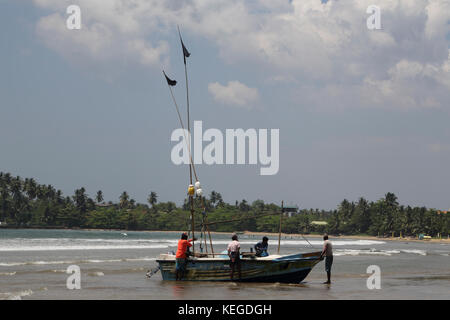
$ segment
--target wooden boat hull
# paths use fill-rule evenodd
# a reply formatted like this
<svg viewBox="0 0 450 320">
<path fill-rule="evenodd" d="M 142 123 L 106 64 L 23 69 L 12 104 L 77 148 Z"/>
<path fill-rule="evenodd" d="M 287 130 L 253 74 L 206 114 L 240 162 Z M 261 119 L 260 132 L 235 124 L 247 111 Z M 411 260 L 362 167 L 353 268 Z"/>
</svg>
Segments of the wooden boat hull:
<svg viewBox="0 0 450 320">
<path fill-rule="evenodd" d="M 311 252 L 313 253 L 298 254 L 283 256 L 272 256 L 261 258 L 241 258 L 241 279 L 236 269 L 234 275 L 234 281 L 249 282 L 269 282 L 292 283 L 299 283 L 304 280 L 315 265 L 319 262 L 320 252 Z M 231 281 L 230 274 L 231 269 L 228 258 L 196 258 L 188 260 L 185 273 L 182 280 L 187 281 Z M 166 255 L 161 255 L 157 261 L 159 264 L 163 280 L 176 280 L 175 261 L 174 256 Z"/>
</svg>

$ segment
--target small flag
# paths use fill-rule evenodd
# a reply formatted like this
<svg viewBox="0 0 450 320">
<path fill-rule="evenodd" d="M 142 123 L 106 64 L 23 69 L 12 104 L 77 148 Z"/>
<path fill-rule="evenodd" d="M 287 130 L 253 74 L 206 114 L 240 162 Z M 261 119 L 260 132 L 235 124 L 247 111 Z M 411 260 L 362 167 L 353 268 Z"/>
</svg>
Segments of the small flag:
<svg viewBox="0 0 450 320">
<path fill-rule="evenodd" d="M 176 80 L 172 80 L 166 75 L 164 71 L 163 72 L 163 73 L 166 79 L 169 86 L 175 86 L 177 82 Z"/>
<path fill-rule="evenodd" d="M 184 59 L 184 63 L 186 66 L 186 58 L 190 56 L 190 54 L 186 48 L 183 42 L 179 28 L 178 28 L 180 40 L 182 45 Z"/>
<path fill-rule="evenodd" d="M 184 64 L 186 64 L 186 58 L 190 56 L 190 54 L 184 45 L 184 44 L 181 38 L 180 37 L 182 46 L 184 58 Z"/>
</svg>

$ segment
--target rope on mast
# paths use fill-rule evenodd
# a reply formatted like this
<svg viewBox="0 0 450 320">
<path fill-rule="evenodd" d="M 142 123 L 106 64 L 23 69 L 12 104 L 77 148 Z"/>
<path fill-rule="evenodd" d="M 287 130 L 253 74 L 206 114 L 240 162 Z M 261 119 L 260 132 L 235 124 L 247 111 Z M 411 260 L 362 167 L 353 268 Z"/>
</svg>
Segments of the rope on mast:
<svg viewBox="0 0 450 320">
<path fill-rule="evenodd" d="M 198 181 L 198 177 L 195 168 L 192 158 L 191 150 L 190 145 L 190 139 L 188 140 L 186 136 L 186 130 L 182 120 L 178 105 L 174 96 L 172 89 L 170 85 L 168 85 L 171 95 L 172 98 L 175 105 L 180 124 L 183 130 L 183 134 L 186 142 L 187 142 L 189 157 L 190 165 L 192 165 L 193 170 L 196 181 Z M 189 135 L 190 133 L 188 129 Z"/>
</svg>

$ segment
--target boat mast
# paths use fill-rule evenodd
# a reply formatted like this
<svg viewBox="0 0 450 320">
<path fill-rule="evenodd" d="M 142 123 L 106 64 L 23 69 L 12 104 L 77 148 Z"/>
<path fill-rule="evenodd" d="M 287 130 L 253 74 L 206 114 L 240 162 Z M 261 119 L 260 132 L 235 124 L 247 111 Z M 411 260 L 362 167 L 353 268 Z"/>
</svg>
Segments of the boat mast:
<svg viewBox="0 0 450 320">
<path fill-rule="evenodd" d="M 186 142 L 187 141 L 189 156 L 189 183 L 188 191 L 190 211 L 191 224 L 192 238 L 195 238 L 195 222 L 194 195 L 196 194 L 200 199 L 203 212 L 203 217 L 201 235 L 205 237 L 205 246 L 206 252 L 208 252 L 206 240 L 206 231 L 208 232 L 211 249 L 214 258 L 214 252 L 211 235 L 208 222 L 207 221 L 206 207 L 202 195 L 202 191 L 192 158 L 191 147 L 190 118 L 189 90 L 187 68 L 186 58 L 190 56 L 190 54 L 184 45 L 179 26 L 177 27 L 182 48 L 185 72 L 186 90 L 187 114 L 187 123 L 188 139 L 186 138 L 186 134 L 184 133 Z M 184 132 L 186 131 L 183 125 L 178 106 L 170 86 L 175 86 L 176 81 L 169 79 L 163 71 L 168 83 L 169 88 L 175 105 L 180 122 Z M 192 243 L 193 253 L 195 257 L 195 239 Z M 193 184 L 193 173 L 195 177 L 195 188 Z M 202 244 L 200 239 L 200 250 Z"/>
<path fill-rule="evenodd" d="M 180 30 L 178 26 L 177 26 L 181 44 L 182 45 L 184 64 L 185 73 L 186 89 L 187 113 L 187 129 L 189 134 L 188 145 L 189 152 L 190 156 L 189 171 L 190 183 L 188 191 L 189 197 L 190 207 L 191 223 L 192 239 L 196 238 L 195 237 L 195 233 L 194 212 L 194 194 L 195 190 L 193 186 L 192 173 L 192 168 L 193 166 L 191 152 L 191 148 L 190 117 L 189 93 L 187 69 L 186 57 L 189 57 L 190 54 L 184 46 L 182 39 Z M 195 257 L 195 239 L 192 243 L 193 253 Z M 194 190 L 191 193 L 191 188 Z"/>
<path fill-rule="evenodd" d="M 187 109 L 187 127 L 189 134 L 189 151 L 191 151 L 191 146 L 190 142 L 191 138 L 190 127 L 190 122 L 189 101 L 189 97 L 188 82 L 187 71 L 186 58 L 185 60 L 185 65 L 184 63 L 185 71 L 186 87 Z M 192 245 L 194 257 L 195 255 L 195 231 L 194 212 L 195 214 L 194 205 L 194 199 L 193 195 L 189 194 L 190 201 L 191 221 L 192 236 L 193 242 L 192 240 L 193 247 Z M 194 185 L 193 184 L 192 179 L 192 157 L 191 157 L 189 165 L 190 181 L 190 186 Z M 181 38 L 181 33 L 180 35 L 180 40 Z"/>
</svg>

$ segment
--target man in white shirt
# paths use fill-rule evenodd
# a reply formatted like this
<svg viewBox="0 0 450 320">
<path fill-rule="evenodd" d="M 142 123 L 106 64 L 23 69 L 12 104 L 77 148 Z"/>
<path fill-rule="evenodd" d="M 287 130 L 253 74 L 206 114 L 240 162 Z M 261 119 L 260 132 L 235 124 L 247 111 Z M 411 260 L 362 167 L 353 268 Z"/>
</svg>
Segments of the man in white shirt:
<svg viewBox="0 0 450 320">
<path fill-rule="evenodd" d="M 240 253 L 240 244 L 238 240 L 238 238 L 236 234 L 235 233 L 232 237 L 232 242 L 230 242 L 227 248 L 228 254 L 230 258 L 230 263 L 231 271 L 230 276 L 232 281 L 233 279 L 235 268 L 237 265 L 239 275 L 239 279 L 241 279 L 241 274 Z"/>
<path fill-rule="evenodd" d="M 324 255 L 325 257 L 325 269 L 327 273 L 327 276 L 328 280 L 323 284 L 330 284 L 331 282 L 330 277 L 331 279 L 331 269 L 333 262 L 333 256 L 332 245 L 331 241 L 328 240 L 328 236 L 326 233 L 323 238 L 324 242 L 323 250 L 321 254 L 320 259 L 322 259 Z"/>
</svg>

